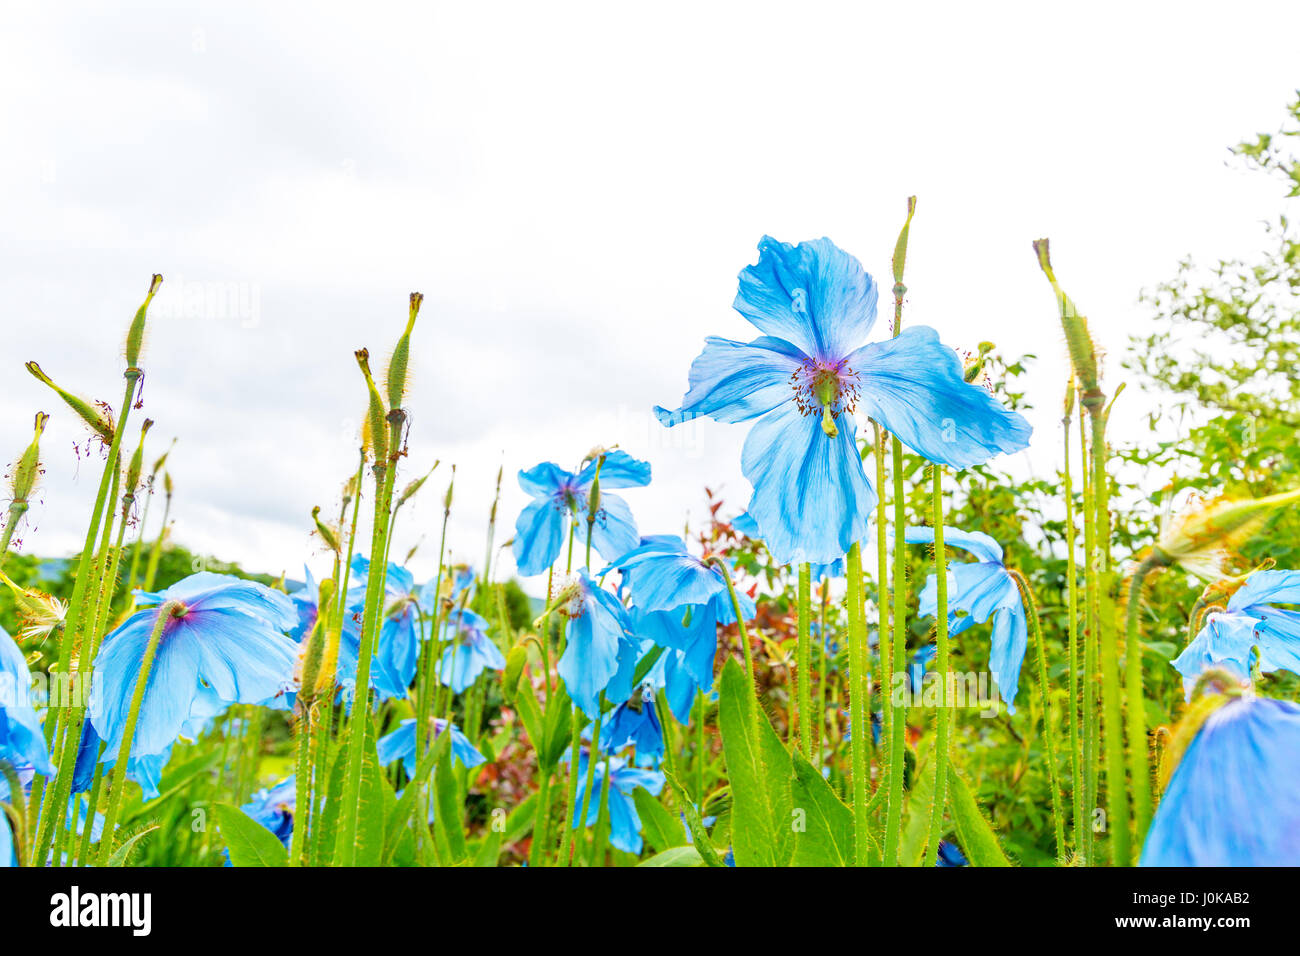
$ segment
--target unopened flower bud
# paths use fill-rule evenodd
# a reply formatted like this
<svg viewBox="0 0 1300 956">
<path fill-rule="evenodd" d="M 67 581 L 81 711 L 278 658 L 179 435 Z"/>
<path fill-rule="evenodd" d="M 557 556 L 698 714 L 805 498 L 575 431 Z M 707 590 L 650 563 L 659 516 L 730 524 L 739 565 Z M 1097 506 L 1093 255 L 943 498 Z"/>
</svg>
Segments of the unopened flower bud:
<svg viewBox="0 0 1300 956">
<path fill-rule="evenodd" d="M 114 429 L 112 421 L 93 404 L 63 389 L 47 376 L 36 362 L 30 360 L 25 366 L 32 375 L 56 392 L 73 411 L 86 422 L 104 443 L 109 444 L 113 441 Z"/>
<path fill-rule="evenodd" d="M 143 346 L 145 335 L 147 310 L 163 280 L 162 275 L 154 274 L 151 279 L 150 287 L 146 298 L 138 310 L 128 330 L 125 347 L 125 354 L 128 368 L 133 369 L 137 367 Z"/>
</svg>

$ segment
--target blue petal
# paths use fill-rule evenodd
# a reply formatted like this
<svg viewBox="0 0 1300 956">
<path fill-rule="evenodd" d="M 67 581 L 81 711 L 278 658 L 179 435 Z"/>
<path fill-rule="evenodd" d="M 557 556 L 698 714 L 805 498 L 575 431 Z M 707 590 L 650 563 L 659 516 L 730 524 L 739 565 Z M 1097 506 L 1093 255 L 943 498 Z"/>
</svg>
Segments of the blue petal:
<svg viewBox="0 0 1300 956">
<path fill-rule="evenodd" d="M 1015 714 L 1014 700 L 1017 694 L 1020 670 L 1027 647 L 1027 624 L 1023 607 L 1018 606 L 1002 610 L 994 616 L 990 648 L 990 669 L 1000 692 L 1006 702 L 1008 713 Z"/>
<path fill-rule="evenodd" d="M 602 489 L 611 489 L 641 487 L 648 485 L 651 480 L 651 466 L 649 462 L 637 459 L 624 451 L 618 449 L 604 453 L 604 463 L 599 465 L 599 476 Z M 576 481 L 577 485 L 585 489 L 593 482 L 596 476 L 599 458 L 589 462 L 578 475 Z"/>
<path fill-rule="evenodd" d="M 626 501 L 617 495 L 601 491 L 600 508 L 591 527 L 593 546 L 601 556 L 609 560 L 615 559 L 637 545 L 639 538 L 636 522 Z"/>
<path fill-rule="evenodd" d="M 755 489 L 748 510 L 761 529 L 766 546 L 779 563 L 830 563 L 845 554 L 851 545 L 866 538 L 867 519 L 878 500 L 864 472 L 855 441 L 856 429 L 849 414 L 839 417 L 837 437 L 827 436 L 818 417 L 803 415 L 792 402 L 768 414 L 753 427 L 743 447 L 742 470 Z"/>
<path fill-rule="evenodd" d="M 557 666 L 570 697 L 593 721 L 599 712 L 599 696 L 620 671 L 620 659 L 624 644 L 636 645 L 631 639 L 631 628 L 625 611 L 614 595 L 595 584 L 584 569 L 580 573 L 583 585 L 581 612 L 569 622 L 566 649 Z"/>
<path fill-rule="evenodd" d="M 0 759 L 16 767 L 30 766 L 43 775 L 49 776 L 54 773 L 42 728 L 31 699 L 32 677 L 23 654 L 11 637 L 0 628 Z"/>
<path fill-rule="evenodd" d="M 838 360 L 866 339 L 876 318 L 877 286 L 858 261 L 825 238 L 792 245 L 765 236 L 759 243 L 760 261 L 740 272 L 738 294 L 732 306 L 764 333 L 782 338 L 799 347 L 808 357 Z"/>
<path fill-rule="evenodd" d="M 689 389 L 676 412 L 657 406 L 654 411 L 662 425 L 673 426 L 702 415 L 707 415 L 722 423 L 736 423 L 760 416 L 795 397 L 791 377 L 805 359 L 801 351 L 782 339 L 762 337 L 748 344 L 717 337 L 707 337 L 705 350 L 693 361 L 688 377 Z"/>
<path fill-rule="evenodd" d="M 530 497 L 549 497 L 575 481 L 574 475 L 553 462 L 544 462 L 527 470 L 521 470 L 518 475 L 518 480 L 521 487 Z"/>
<path fill-rule="evenodd" d="M 1003 548 L 992 538 L 983 532 L 969 532 L 954 528 L 944 527 L 945 547 L 958 547 L 975 556 L 979 561 L 1000 564 L 1004 563 Z M 911 526 L 905 530 L 905 540 L 909 543 L 923 543 L 934 544 L 934 531 L 933 527 Z"/>
<path fill-rule="evenodd" d="M 563 545 L 565 530 L 565 511 L 559 503 L 550 498 L 537 498 L 524 509 L 517 520 L 513 551 L 519 574 L 526 576 L 537 575 L 549 568 L 559 556 Z"/>
<path fill-rule="evenodd" d="M 1227 606 L 1229 611 L 1245 610 L 1257 604 L 1300 604 L 1300 571 L 1292 570 L 1262 570 L 1249 574 L 1245 583 L 1231 598 Z"/>
<path fill-rule="evenodd" d="M 1249 675 L 1253 649 L 1258 642 L 1263 650 L 1264 641 L 1258 641 L 1256 630 L 1262 622 L 1260 618 L 1241 613 L 1210 613 L 1200 631 L 1171 664 L 1182 675 L 1185 694 L 1189 700 L 1198 677 L 1208 668 L 1225 665 L 1241 677 Z M 1297 664 L 1293 650 L 1288 658 L 1279 666 L 1291 665 L 1285 669 L 1293 669 Z"/>
<path fill-rule="evenodd" d="M 915 325 L 890 340 L 868 344 L 851 355 L 847 364 L 859 374 L 862 410 L 928 460 L 959 469 L 982 463 L 1000 453 L 1010 453 L 1027 448 L 1032 428 L 1021 415 L 1002 406 L 984 388 L 964 382 L 962 364 L 954 351 L 941 343 L 934 329 Z"/>
<path fill-rule="evenodd" d="M 726 591 L 726 584 L 719 572 L 688 552 L 680 538 L 671 538 L 666 541 L 661 537 L 618 558 L 613 562 L 625 575 L 633 579 L 630 589 L 632 606 L 647 611 L 666 611 L 689 605 L 705 604 Z"/>
</svg>

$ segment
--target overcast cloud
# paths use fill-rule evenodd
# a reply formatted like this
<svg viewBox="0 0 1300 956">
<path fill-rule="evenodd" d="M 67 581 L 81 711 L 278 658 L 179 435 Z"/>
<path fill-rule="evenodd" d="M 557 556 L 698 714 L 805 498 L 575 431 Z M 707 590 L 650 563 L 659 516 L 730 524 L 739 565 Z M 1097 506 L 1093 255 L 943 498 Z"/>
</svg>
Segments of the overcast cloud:
<svg viewBox="0 0 1300 956">
<path fill-rule="evenodd" d="M 410 290 L 427 296 L 413 340 L 412 441 L 405 477 L 444 462 L 402 527 L 394 554 L 426 535 L 416 574 L 431 571 L 448 465 L 459 464 L 451 543 L 456 558 L 479 563 L 496 468 L 506 466 L 500 543 L 525 501 L 513 474 L 544 458 L 572 466 L 592 445 L 617 443 L 654 464 L 654 485 L 625 493 L 645 532 L 675 531 L 701 511 L 706 482 L 738 509 L 749 499 L 738 456 L 747 427 L 702 423 L 679 435 L 652 422 L 653 404 L 676 405 L 704 335 L 753 336 L 731 306 L 736 278 L 765 232 L 789 241 L 829 235 L 888 286 L 889 258 L 909 193 L 920 196 L 908 262 L 908 322 L 931 324 L 956 348 L 991 339 L 1009 353 L 1038 353 L 1030 383 L 1036 439 L 1016 468 L 1053 469 L 1065 358 L 1050 292 L 1038 272 L 1029 241 L 1050 235 L 1058 273 L 1114 357 L 1145 318 L 1137 293 L 1172 275 L 1179 258 L 1249 254 L 1278 203 L 1277 188 L 1226 163 L 1228 144 L 1276 125 L 1295 86 L 1300 4 L 1259 4 L 439 3 L 435 5 L 219 3 L 5 4 L 0 54 L 0 112 L 4 129 L 0 288 L 7 386 L 0 393 L 0 458 L 19 454 L 37 409 L 53 412 L 43 453 L 47 472 L 23 550 L 57 556 L 79 548 L 97 471 L 71 453 L 85 431 L 21 363 L 34 358 L 64 387 L 116 404 L 120 399 L 122 334 L 154 271 L 164 273 L 143 366 L 154 453 L 174 436 L 175 538 L 191 548 L 292 577 L 312 554 L 310 508 L 334 512 L 340 483 L 353 468 L 364 390 L 352 353 L 362 345 L 384 358 L 403 326 Z M 1126 394 L 1122 429 L 1141 429 L 1142 395 Z"/>
</svg>

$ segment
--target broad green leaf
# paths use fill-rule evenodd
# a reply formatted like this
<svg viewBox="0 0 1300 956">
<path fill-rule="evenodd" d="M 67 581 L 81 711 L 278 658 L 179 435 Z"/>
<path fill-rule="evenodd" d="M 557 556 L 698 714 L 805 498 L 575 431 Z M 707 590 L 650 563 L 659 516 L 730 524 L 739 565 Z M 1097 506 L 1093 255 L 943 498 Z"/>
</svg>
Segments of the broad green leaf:
<svg viewBox="0 0 1300 956">
<path fill-rule="evenodd" d="M 486 834 L 477 847 L 474 856 L 474 867 L 495 867 L 498 861 L 502 839 L 502 832 L 494 827 L 490 827 Z"/>
<path fill-rule="evenodd" d="M 1005 855 L 992 828 L 980 809 L 969 789 L 955 767 L 949 766 L 949 807 L 954 823 L 959 844 L 972 866 L 997 867 L 1008 867 L 1012 865 Z"/>
<path fill-rule="evenodd" d="M 846 867 L 854 864 L 854 824 L 852 812 L 839 798 L 819 772 L 796 753 L 793 758 L 794 779 L 791 786 L 793 809 L 803 812 L 803 829 L 794 831 L 794 845 L 793 864 L 797 866 L 825 866 Z"/>
<path fill-rule="evenodd" d="M 664 851 L 638 864 L 639 867 L 698 867 L 703 865 L 703 860 L 698 850 L 692 845 L 674 847 Z"/>
<path fill-rule="evenodd" d="M 637 787 L 632 794 L 636 809 L 642 823 L 644 837 L 651 848 L 658 853 L 680 845 L 686 832 L 686 828 L 679 819 L 673 816 L 658 800 L 642 787 Z"/>
<path fill-rule="evenodd" d="M 276 867 L 288 865 L 288 852 L 277 837 L 238 808 L 228 804 L 218 803 L 212 807 L 223 838 L 229 851 L 232 865 L 238 867 Z"/>
<path fill-rule="evenodd" d="M 449 863 L 458 864 L 464 861 L 467 851 L 462 817 L 463 813 L 456 776 L 452 766 L 452 757 L 450 753 L 443 753 L 434 772 L 433 789 L 437 801 L 435 825 L 442 838 L 440 846 L 445 844 L 449 851 Z"/>
<path fill-rule="evenodd" d="M 131 836 L 114 849 L 107 864 L 110 867 L 122 867 L 126 866 L 128 858 L 141 839 L 150 833 L 159 829 L 159 825 L 155 824 L 144 828 Z"/>
<path fill-rule="evenodd" d="M 934 797 L 934 785 L 936 774 L 936 764 L 932 754 L 924 767 L 913 779 L 913 784 L 907 798 L 907 816 L 900 848 L 900 865 L 907 867 L 920 866 L 923 860 L 928 836 L 930 818 Z"/>
<path fill-rule="evenodd" d="M 735 660 L 729 660 L 723 670 L 721 679 L 719 721 L 733 798 L 732 825 L 733 852 L 739 866 L 787 866 L 794 853 L 793 810 L 791 794 L 792 765 L 790 755 L 764 715 L 756 712 L 748 679 Z"/>
</svg>

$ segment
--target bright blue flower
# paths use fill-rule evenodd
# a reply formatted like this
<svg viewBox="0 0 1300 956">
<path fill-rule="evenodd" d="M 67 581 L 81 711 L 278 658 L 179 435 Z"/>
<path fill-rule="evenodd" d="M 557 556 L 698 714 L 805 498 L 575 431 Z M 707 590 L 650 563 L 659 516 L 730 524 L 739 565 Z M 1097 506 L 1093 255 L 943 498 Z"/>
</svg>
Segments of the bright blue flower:
<svg viewBox="0 0 1300 956">
<path fill-rule="evenodd" d="M 639 546 L 613 562 L 630 594 L 630 603 L 636 613 L 636 631 L 639 637 L 652 639 L 657 645 L 683 652 L 682 663 L 697 685 L 706 690 L 712 687 L 714 666 L 717 650 L 717 626 L 735 623 L 736 619 L 726 582 L 720 570 L 689 553 L 684 541 L 678 536 L 658 535 L 642 538 Z M 745 619 L 751 619 L 755 612 L 754 601 L 742 593 L 737 594 Z"/>
<path fill-rule="evenodd" d="M 305 579 L 304 587 L 291 594 L 290 598 L 298 615 L 298 622 L 289 635 L 296 641 L 301 642 L 309 635 L 318 617 L 319 586 L 309 568 L 304 565 Z"/>
<path fill-rule="evenodd" d="M 372 664 L 372 684 L 381 699 L 405 697 L 415 677 L 424 625 L 420 619 L 421 611 L 432 613 L 434 606 L 433 584 L 416 589 L 412 573 L 391 561 L 386 570 L 381 627 L 375 643 L 375 652 Z M 346 646 L 351 680 L 346 686 L 355 687 L 357 660 L 360 650 L 362 623 L 370 561 L 358 554 L 352 561 L 352 573 L 358 584 L 349 590 L 342 645 Z"/>
<path fill-rule="evenodd" d="M 830 578 L 840 578 L 845 576 L 845 560 L 842 556 L 826 564 L 810 563 L 810 578 L 814 581 Z M 747 512 L 743 512 L 732 521 L 733 529 L 746 537 L 758 541 L 762 541 L 762 533 L 756 520 Z"/>
<path fill-rule="evenodd" d="M 619 704 L 606 718 L 601 730 L 600 749 L 603 753 L 612 754 L 628 746 L 634 746 L 638 762 L 647 757 L 656 767 L 664 755 L 664 741 L 663 730 L 656 713 L 653 685 L 647 682 L 627 700 Z"/>
<path fill-rule="evenodd" d="M 581 533 L 585 535 L 590 488 L 597 475 L 597 459 L 589 462 L 576 474 L 566 471 L 551 461 L 519 472 L 519 485 L 534 499 L 517 518 L 513 551 L 519 573 L 526 576 L 539 574 L 551 566 L 559 556 L 563 546 L 568 518 L 578 521 Z M 636 546 L 638 538 L 637 528 L 628 505 L 620 496 L 609 493 L 610 489 L 648 486 L 651 479 L 651 466 L 619 450 L 606 453 L 600 469 L 600 506 L 592 531 L 592 545 L 605 559 L 611 560 Z"/>
<path fill-rule="evenodd" d="M 981 532 L 967 532 L 954 528 L 944 528 L 945 545 L 965 550 L 977 558 L 976 563 L 948 563 L 949 636 L 956 636 L 977 623 L 982 624 L 993 618 L 990 652 L 990 670 L 1010 714 L 1014 714 L 1020 672 L 1028 641 L 1027 621 L 1018 584 L 1004 565 L 1002 548 L 989 536 Z M 937 576 L 931 573 L 919 598 L 919 611 L 922 616 L 934 616 L 937 612 Z M 934 543 L 933 528 L 908 527 L 904 539 L 910 543 Z"/>
<path fill-rule="evenodd" d="M 450 686 L 456 694 L 462 693 L 475 682 L 484 669 L 503 670 L 506 662 L 502 653 L 487 633 L 489 624 L 483 617 L 467 609 L 458 608 L 450 612 L 442 627 L 442 641 L 451 642 L 443 652 L 439 666 L 439 679 L 444 686 Z"/>
<path fill-rule="evenodd" d="M 170 744 L 157 754 L 137 754 L 133 743 L 133 756 L 129 759 L 127 777 L 141 786 L 144 802 L 156 799 L 160 794 L 161 775 L 170 757 L 171 749 Z M 102 742 L 89 719 L 83 722 L 81 739 L 74 767 L 71 794 L 77 794 L 90 791 L 93 785 L 96 763 Z M 107 758 L 103 761 L 105 774 L 116 764 L 115 758 Z M 188 724 L 182 733 L 187 735 L 190 728 Z"/>
<path fill-rule="evenodd" d="M 626 698 L 632 691 L 631 683 L 639 651 L 627 611 L 614 594 L 598 585 L 584 568 L 577 572 L 570 583 L 562 588 L 557 600 L 563 601 L 558 611 L 569 618 L 565 651 L 556 667 L 571 699 L 593 721 L 600 712 L 600 694 L 607 690 L 612 699 Z"/>
<path fill-rule="evenodd" d="M 296 775 L 292 774 L 272 787 L 262 789 L 253 794 L 249 801 L 241 806 L 241 810 L 276 836 L 287 849 L 290 845 L 293 829 L 296 804 Z"/>
<path fill-rule="evenodd" d="M 941 840 L 938 845 L 937 850 L 936 867 L 959 867 L 968 866 L 969 862 L 960 848 L 956 843 L 949 840 Z"/>
<path fill-rule="evenodd" d="M 379 762 L 384 765 L 400 760 L 409 778 L 415 774 L 418 762 L 416 754 L 416 719 L 412 718 L 400 721 L 398 728 L 377 741 L 377 750 Z M 486 759 L 453 723 L 450 727 L 451 733 L 451 754 L 467 768 L 472 768 L 483 764 Z M 433 735 L 425 742 L 430 744 L 450 725 L 442 718 L 432 718 Z"/>
<path fill-rule="evenodd" d="M 759 242 L 760 260 L 740 273 L 735 308 L 764 334 L 748 344 L 711 336 L 690 369 L 689 389 L 678 411 L 655 408 L 661 422 L 669 427 L 703 414 L 727 424 L 760 418 L 745 441 L 741 468 L 755 489 L 748 508 L 773 556 L 781 563 L 830 563 L 867 536 L 867 519 L 877 501 L 857 450 L 854 411 L 858 408 L 926 458 L 959 469 L 1027 447 L 1031 428 L 1023 417 L 1000 406 L 987 391 L 964 380 L 961 360 L 929 327 L 912 326 L 890 340 L 864 344 L 876 319 L 877 286 L 858 261 L 825 239 L 791 245 L 765 237 Z"/>
<path fill-rule="evenodd" d="M 620 850 L 638 856 L 643 848 L 640 819 L 636 810 L 633 794 L 637 787 L 642 787 L 655 797 L 660 793 L 665 783 L 664 775 L 659 771 L 632 767 L 619 757 L 608 758 L 610 782 L 607 807 L 610 830 L 610 844 Z M 599 818 L 600 802 L 598 796 L 602 791 L 605 769 L 605 760 L 598 760 L 594 766 L 593 798 L 590 802 L 585 826 L 594 826 Z M 578 779 L 585 781 L 589 756 L 584 749 L 579 758 Z M 581 802 L 576 800 L 572 820 L 572 829 L 578 829 L 581 813 Z"/>
<path fill-rule="evenodd" d="M 716 693 L 699 685 L 686 666 L 686 652 L 665 646 L 658 658 L 645 675 L 644 682 L 655 690 L 663 689 L 668 707 L 675 718 L 683 725 L 689 724 L 698 693 L 703 693 L 710 698 L 716 697 Z M 640 613 L 633 609 L 633 629 L 640 635 L 647 633 L 646 618 L 652 616 Z M 641 659 L 657 647 L 653 640 L 643 637 L 641 645 Z"/>
<path fill-rule="evenodd" d="M 50 776 L 54 773 L 41 725 L 31 700 L 32 678 L 24 656 L 14 641 L 4 630 L 0 628 L 0 760 L 17 767 L 30 766 L 43 775 Z"/>
<path fill-rule="evenodd" d="M 1229 700 L 1206 719 L 1172 774 L 1148 832 L 1140 861 L 1141 866 L 1300 866 L 1300 705 L 1284 700 L 1240 697 Z"/>
<path fill-rule="evenodd" d="M 287 596 L 262 585 L 226 575 L 200 571 L 155 594 L 140 593 L 137 604 L 146 606 L 105 637 L 95 662 L 89 712 L 95 731 L 106 741 L 105 760 L 117 756 L 144 653 L 160 611 L 146 605 L 177 601 L 182 606 L 165 622 L 142 703 L 131 756 L 160 754 L 181 734 L 196 708 L 211 703 L 207 692 L 224 703 L 260 703 L 292 686 L 298 647 L 285 633 L 297 624 L 297 613 Z"/>
<path fill-rule="evenodd" d="M 1275 604 L 1300 604 L 1300 571 L 1262 570 L 1249 575 L 1244 585 L 1231 596 L 1225 613 L 1212 613 L 1207 616 L 1203 628 L 1172 664 L 1183 676 L 1184 687 L 1189 697 L 1201 672 L 1209 667 L 1226 665 L 1244 678 L 1250 674 L 1254 650 L 1258 647 L 1258 664 L 1261 674 L 1282 670 L 1300 674 L 1300 613 L 1276 607 Z"/>
</svg>

